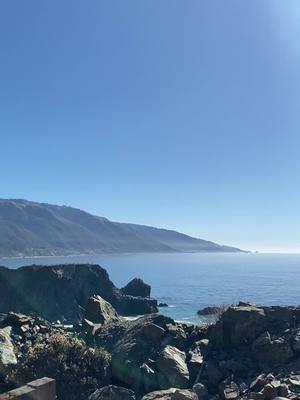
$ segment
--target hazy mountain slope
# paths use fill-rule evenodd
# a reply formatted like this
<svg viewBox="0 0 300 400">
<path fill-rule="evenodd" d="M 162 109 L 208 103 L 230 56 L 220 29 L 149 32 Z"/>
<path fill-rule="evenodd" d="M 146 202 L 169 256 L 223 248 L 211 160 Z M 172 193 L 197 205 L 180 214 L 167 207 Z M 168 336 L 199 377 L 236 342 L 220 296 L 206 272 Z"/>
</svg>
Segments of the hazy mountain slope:
<svg viewBox="0 0 300 400">
<path fill-rule="evenodd" d="M 122 252 L 167 252 L 190 251 L 239 251 L 238 249 L 220 246 L 215 243 L 193 238 L 178 232 L 139 225 L 113 222 L 105 218 L 94 216 L 81 210 L 69 207 L 44 204 L 22 200 L 0 200 L 0 256 L 37 255 L 61 255 L 85 253 Z"/>
</svg>

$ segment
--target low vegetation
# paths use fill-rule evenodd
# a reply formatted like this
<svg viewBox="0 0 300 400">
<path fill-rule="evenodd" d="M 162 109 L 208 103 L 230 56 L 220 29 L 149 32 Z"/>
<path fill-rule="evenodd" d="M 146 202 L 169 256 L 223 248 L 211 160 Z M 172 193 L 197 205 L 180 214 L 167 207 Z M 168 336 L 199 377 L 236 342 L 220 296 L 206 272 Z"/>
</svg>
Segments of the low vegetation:
<svg viewBox="0 0 300 400">
<path fill-rule="evenodd" d="M 35 379 L 45 376 L 53 378 L 56 380 L 58 396 L 59 399 L 79 400 L 86 399 L 89 394 L 98 387 L 107 384 L 107 374 L 110 364 L 110 354 L 101 348 L 90 348 L 82 341 L 64 334 L 57 334 L 50 337 L 47 342 L 36 344 L 30 348 L 26 356 L 21 359 L 14 373 L 14 380 L 22 384 Z"/>
</svg>

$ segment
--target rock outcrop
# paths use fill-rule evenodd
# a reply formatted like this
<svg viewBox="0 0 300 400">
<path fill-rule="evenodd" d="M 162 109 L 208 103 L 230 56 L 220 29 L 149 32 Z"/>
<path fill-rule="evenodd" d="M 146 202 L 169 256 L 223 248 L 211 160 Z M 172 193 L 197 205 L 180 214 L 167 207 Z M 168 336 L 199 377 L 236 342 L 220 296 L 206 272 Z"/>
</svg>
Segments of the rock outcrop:
<svg viewBox="0 0 300 400">
<path fill-rule="evenodd" d="M 206 316 L 218 314 L 222 309 L 221 307 L 213 306 L 209 306 L 211 307 L 206 307 L 199 310 L 198 310 L 197 314 L 201 316 Z"/>
<path fill-rule="evenodd" d="M 96 296 L 91 296 L 88 300 L 85 310 L 83 318 L 95 324 L 102 324 L 100 325 L 121 321 L 116 311 L 111 304 L 106 301 L 99 295 L 94 295 Z"/>
<path fill-rule="evenodd" d="M 90 297 L 94 295 L 99 295 L 108 302 L 122 315 L 138 315 L 156 312 L 158 311 L 156 299 L 147 298 L 124 295 L 110 280 L 107 271 L 98 265 L 76 264 L 74 265 L 36 266 L 21 267 L 15 270 L 0 267 L 0 312 L 6 313 L 11 311 L 38 315 L 50 321 L 60 320 L 72 323 L 81 321 L 84 310 Z"/>
<path fill-rule="evenodd" d="M 185 353 L 179 350 L 175 347 L 168 345 L 161 351 L 157 360 L 157 365 L 159 373 L 158 378 L 159 378 L 160 386 L 163 388 L 175 387 L 180 388 L 188 388 L 189 384 L 189 373 L 186 362 L 186 357 Z"/>
<path fill-rule="evenodd" d="M 138 278 L 135 278 L 129 282 L 125 287 L 121 289 L 122 293 L 126 295 L 136 296 L 143 297 L 150 297 L 151 291 L 151 286 L 145 283 L 143 280 Z"/>
</svg>

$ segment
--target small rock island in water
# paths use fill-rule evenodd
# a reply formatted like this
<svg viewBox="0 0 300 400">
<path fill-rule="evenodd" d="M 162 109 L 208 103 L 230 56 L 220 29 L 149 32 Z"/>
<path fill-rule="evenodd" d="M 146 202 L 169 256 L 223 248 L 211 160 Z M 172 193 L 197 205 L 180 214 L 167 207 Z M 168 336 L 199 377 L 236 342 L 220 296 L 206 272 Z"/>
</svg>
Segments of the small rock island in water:
<svg viewBox="0 0 300 400">
<path fill-rule="evenodd" d="M 300 391 L 300 307 L 260 306 L 244 303 L 222 309 L 205 310 L 201 313 L 217 312 L 218 317 L 215 323 L 202 326 L 180 323 L 158 313 L 157 302 L 151 298 L 151 287 L 139 279 L 135 279 L 121 289 L 116 288 L 103 268 L 97 265 L 61 265 L 57 266 L 30 266 L 12 270 L 0 267 L 0 393 L 4 393 L 35 379 L 46 377 L 56 379 L 57 395 L 58 400 L 231 400 L 245 399 L 262 400 L 298 399 Z M 145 314 L 134 320 L 127 320 L 124 316 Z"/>
</svg>

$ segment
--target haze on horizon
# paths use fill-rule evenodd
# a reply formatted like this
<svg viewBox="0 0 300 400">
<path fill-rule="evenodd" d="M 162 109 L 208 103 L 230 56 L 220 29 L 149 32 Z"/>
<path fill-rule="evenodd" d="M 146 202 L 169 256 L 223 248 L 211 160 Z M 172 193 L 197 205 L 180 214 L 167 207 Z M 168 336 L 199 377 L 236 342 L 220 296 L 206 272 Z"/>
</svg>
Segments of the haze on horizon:
<svg viewBox="0 0 300 400">
<path fill-rule="evenodd" d="M 243 2 L 238 0 L 216 1 L 200 0 L 161 2 L 132 0 L 88 1 L 71 0 L 46 2 L 9 0 L 0 3 L 0 45 L 1 55 L 0 76 L 1 187 L 0 198 L 18 198 L 77 207 L 115 221 L 129 222 L 173 229 L 197 237 L 250 250 L 285 252 L 300 252 L 299 124 L 300 120 L 300 5 L 298 0 L 274 0 Z"/>
</svg>

